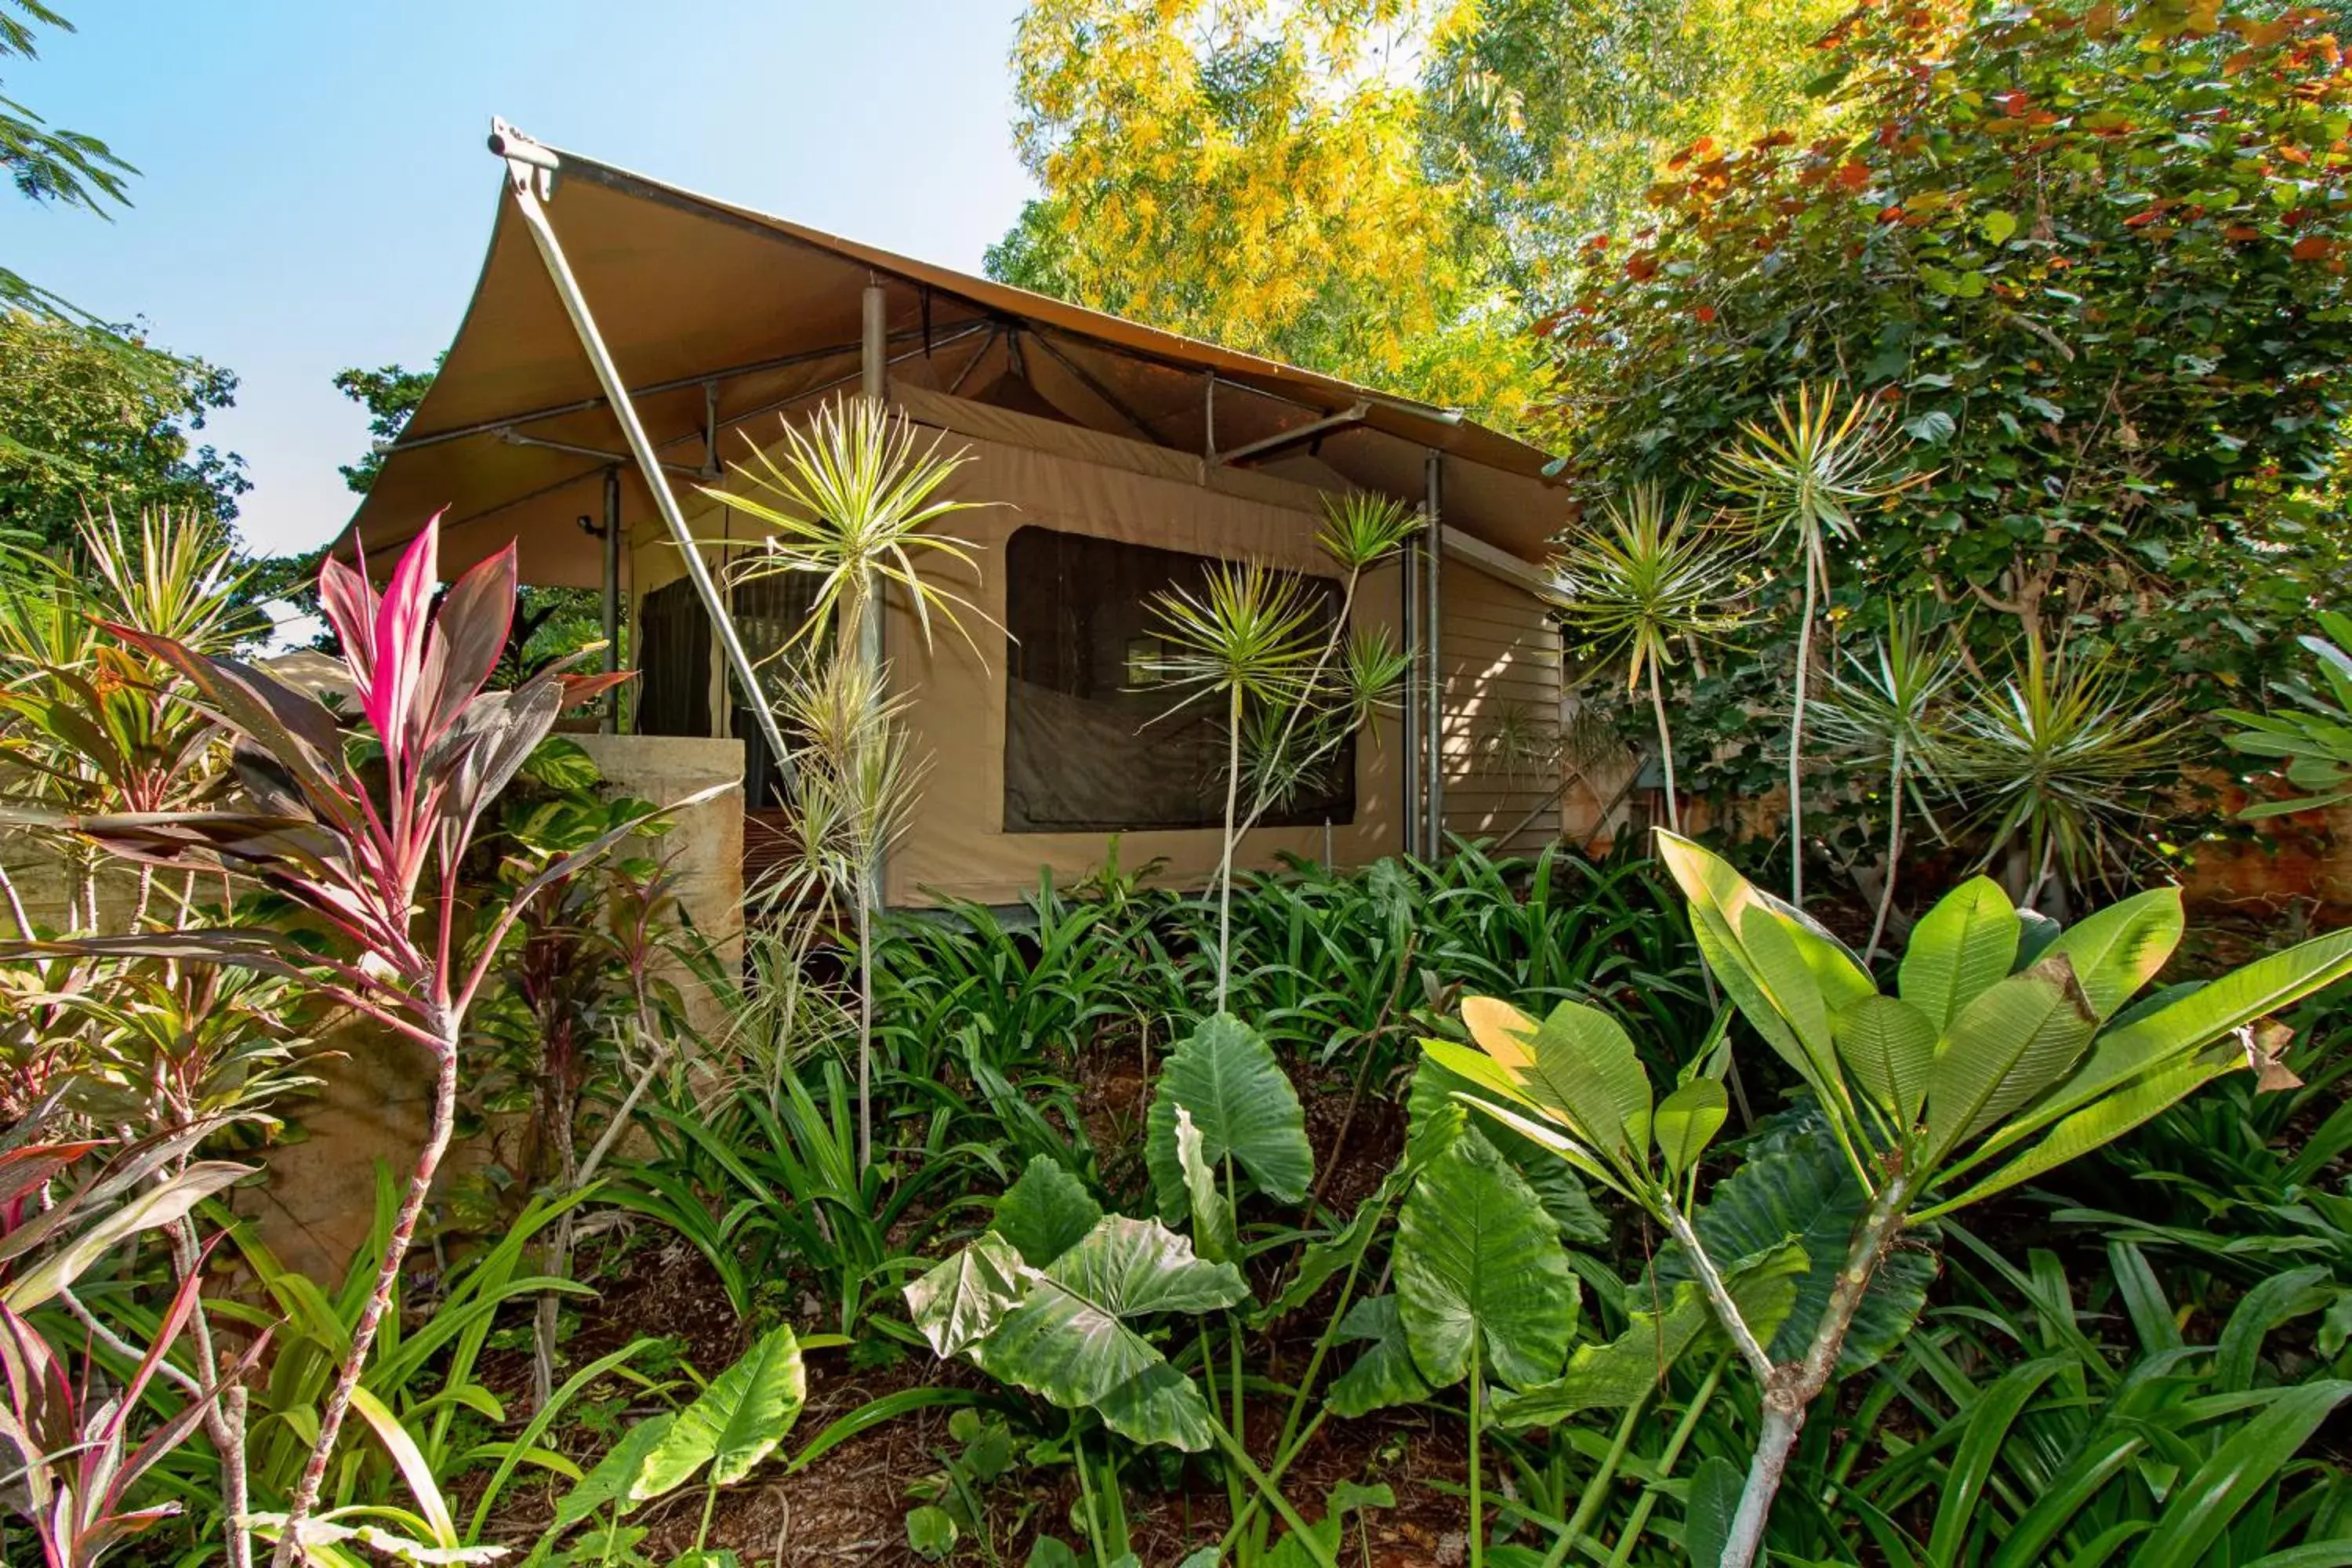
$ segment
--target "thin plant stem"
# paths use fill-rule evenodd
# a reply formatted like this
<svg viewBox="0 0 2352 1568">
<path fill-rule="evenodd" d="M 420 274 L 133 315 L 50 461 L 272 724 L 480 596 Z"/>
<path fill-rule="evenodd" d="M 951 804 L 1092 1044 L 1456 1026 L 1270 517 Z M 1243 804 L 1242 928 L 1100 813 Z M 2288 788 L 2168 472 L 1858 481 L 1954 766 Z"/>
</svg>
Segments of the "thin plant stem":
<svg viewBox="0 0 2352 1568">
<path fill-rule="evenodd" d="M 1897 875 L 1898 858 L 1902 843 L 1902 795 L 1906 762 L 1903 739 L 1898 735 L 1893 742 L 1889 781 L 1889 825 L 1885 868 L 1864 963 L 1866 969 L 1875 962 L 1888 919 Z"/>
<path fill-rule="evenodd" d="M 1219 902 L 1219 939 L 1214 1011 L 1220 1015 L 1225 1013 L 1231 966 L 1230 928 L 1232 869 L 1235 845 L 1235 818 L 1238 796 L 1243 692 L 1237 684 L 1229 696 L 1227 784 L 1223 819 L 1224 826 L 1218 875 Z"/>
<path fill-rule="evenodd" d="M 1320 1568 L 1338 1568 L 1334 1555 L 1321 1545 L 1303 1519 L 1265 1474 L 1252 1460 L 1229 1431 L 1213 1418 L 1211 1422 L 1212 1436 L 1234 1467 L 1247 1479 L 1291 1531 L 1292 1536 Z"/>
<path fill-rule="evenodd" d="M 1581 1491 L 1577 1508 L 1543 1561 L 1541 1568 L 1560 1568 L 1600 1511 L 1651 1397 L 1646 1391 L 1626 1408 L 1601 1465 Z"/>
<path fill-rule="evenodd" d="M 1663 768 L 1666 812 L 1669 828 L 1679 836 L 1681 828 L 1677 801 L 1676 773 L 1674 751 L 1666 710 L 1664 702 L 1659 661 L 1654 656 L 1649 660 L 1648 681 Z"/>
<path fill-rule="evenodd" d="M 1718 1389 L 1730 1358 L 1719 1356 L 1682 1415 L 1657 1462 L 1655 1478 L 1644 1489 L 1619 1538 L 1608 1568 L 1625 1568 L 1660 1493 L 1660 1485 L 1669 1479 L 1703 1412 Z"/>
<path fill-rule="evenodd" d="M 1791 851 L 1791 903 L 1801 909 L 1803 899 L 1803 847 L 1801 780 L 1803 725 L 1817 598 L 1816 558 L 1819 552 L 1818 523 L 1808 517 L 1803 523 L 1805 541 L 1803 553 L 1804 590 L 1793 686 L 1793 699 L 1787 776 L 1788 798 L 1787 807 Z"/>
<path fill-rule="evenodd" d="M 446 1007 L 433 1009 L 434 1021 L 443 1042 L 436 1053 L 436 1088 L 429 1134 L 399 1206 L 377 1278 L 362 1308 L 320 1415 L 319 1429 L 294 1492 L 272 1560 L 274 1568 L 292 1568 L 302 1556 L 301 1529 L 318 1504 L 326 1472 L 374 1339 L 394 1294 L 436 1174 L 451 1140 L 457 1113 L 457 1024 Z"/>
<path fill-rule="evenodd" d="M 1469 1526 L 1468 1557 L 1470 1568 L 1484 1568 L 1484 1528 L 1481 1459 L 1482 1436 L 1482 1372 L 1477 1335 L 1472 1334 L 1468 1389 L 1468 1462 Z"/>
</svg>

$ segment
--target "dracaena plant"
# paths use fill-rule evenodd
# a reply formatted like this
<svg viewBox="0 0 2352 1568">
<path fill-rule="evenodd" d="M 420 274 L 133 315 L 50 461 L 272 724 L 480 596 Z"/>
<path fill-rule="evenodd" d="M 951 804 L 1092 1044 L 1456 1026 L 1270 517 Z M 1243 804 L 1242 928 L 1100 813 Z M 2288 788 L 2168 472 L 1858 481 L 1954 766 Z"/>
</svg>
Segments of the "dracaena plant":
<svg viewBox="0 0 2352 1568">
<path fill-rule="evenodd" d="M 1648 1212 L 1664 1226 L 1762 1394 L 1763 1426 L 1721 1559 L 1724 1568 L 1748 1568 L 1759 1556 L 1771 1504 L 1810 1407 L 1835 1375 L 1857 1316 L 1906 1232 L 2031 1180 L 2114 1139 L 2260 1053 L 2254 1025 L 2352 971 L 2352 932 L 2335 932 L 2257 961 L 2208 984 L 2166 987 L 2135 1002 L 2168 959 L 2184 926 L 2177 888 L 2141 892 L 2066 928 L 2015 907 L 1997 883 L 1978 877 L 1939 901 L 1915 927 L 1901 962 L 1897 994 L 1882 994 L 1857 957 L 1799 910 L 1752 887 L 1725 862 L 1685 839 L 1661 833 L 1660 854 L 1686 896 L 1698 944 L 1748 1026 L 1802 1080 L 1858 1195 L 1859 1216 L 1832 1268 L 1809 1267 L 1819 1305 L 1809 1335 L 1764 1331 L 1741 1305 L 1731 1280 L 1740 1264 L 1696 1200 L 1699 1162 L 1727 1115 L 1724 1087 L 1705 1069 L 1658 1100 L 1630 1039 L 1607 1014 L 1568 1001 L 1537 1022 L 1496 998 L 1470 998 L 1461 1011 L 1477 1049 L 1431 1040 L 1424 1049 L 1472 1085 L 1464 1097 Z"/>
<path fill-rule="evenodd" d="M 362 569 L 327 560 L 319 586 L 367 733 L 348 734 L 323 705 L 249 664 L 128 626 L 107 628 L 186 682 L 188 700 L 231 735 L 242 801 L 232 810 L 50 816 L 46 819 L 118 856 L 150 866 L 225 868 L 259 880 L 337 936 L 351 956 L 320 955 L 269 930 L 218 926 L 14 946 L 12 955 L 161 957 L 257 969 L 299 979 L 331 1001 L 425 1048 L 436 1078 L 430 1129 L 404 1191 L 373 1289 L 354 1326 L 276 1549 L 281 1566 L 296 1561 L 329 1461 L 454 1127 L 463 1019 L 493 967 L 507 933 L 543 888 L 598 857 L 636 826 L 626 823 L 551 864 L 517 890 L 470 954 L 462 946 L 467 899 L 457 872 L 482 814 L 566 708 L 607 689 L 619 677 L 572 678 L 559 663 L 511 691 L 486 690 L 514 614 L 518 574 L 511 546 L 460 575 L 436 606 L 437 517 L 407 547 L 379 594 Z"/>
</svg>

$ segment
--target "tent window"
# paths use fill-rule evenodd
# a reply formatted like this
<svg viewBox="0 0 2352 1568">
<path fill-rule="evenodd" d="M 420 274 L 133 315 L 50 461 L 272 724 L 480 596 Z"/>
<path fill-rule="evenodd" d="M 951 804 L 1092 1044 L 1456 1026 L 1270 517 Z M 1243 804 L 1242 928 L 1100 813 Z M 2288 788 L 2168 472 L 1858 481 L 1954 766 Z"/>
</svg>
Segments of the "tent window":
<svg viewBox="0 0 2352 1568">
<path fill-rule="evenodd" d="M 710 669 L 715 651 L 710 623 L 692 582 L 682 578 L 646 595 L 641 616 L 640 690 L 634 730 L 640 734 L 711 737 Z M 817 579 L 808 574 L 782 574 L 737 584 L 730 592 L 738 634 L 766 680 L 782 670 L 779 652 L 792 640 L 813 608 Z M 782 771 L 768 754 L 762 728 L 730 677 L 730 732 L 745 741 L 746 802 L 755 810 L 781 803 Z"/>
<path fill-rule="evenodd" d="M 691 582 L 681 579 L 645 595 L 640 613 L 637 694 L 633 730 L 640 734 L 707 737 L 712 734 L 709 697 L 710 626 Z"/>
<path fill-rule="evenodd" d="M 1164 655 L 1153 598 L 1174 587 L 1197 592 L 1217 563 L 1207 557 L 1026 525 L 1013 532 L 1006 545 L 1007 659 L 1003 822 L 1006 832 L 1098 831 L 1214 827 L 1223 820 L 1226 742 L 1222 710 L 1208 699 L 1177 709 L 1189 691 L 1163 684 L 1155 667 Z M 1260 819 L 1270 826 L 1349 823 L 1355 813 L 1355 756 L 1351 740 L 1323 765 L 1308 790 Z M 1325 626 L 1339 608 L 1337 584 L 1323 584 Z"/>
</svg>

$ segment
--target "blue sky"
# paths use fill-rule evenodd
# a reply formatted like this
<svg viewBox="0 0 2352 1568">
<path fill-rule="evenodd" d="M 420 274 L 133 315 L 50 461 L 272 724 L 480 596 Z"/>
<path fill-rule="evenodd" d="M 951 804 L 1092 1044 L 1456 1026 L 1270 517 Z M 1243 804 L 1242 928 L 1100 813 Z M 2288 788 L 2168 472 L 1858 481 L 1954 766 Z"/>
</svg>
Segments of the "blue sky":
<svg viewBox="0 0 2352 1568">
<path fill-rule="evenodd" d="M 1019 0 L 673 0 L 668 4 L 342 0 L 65 0 L 77 34 L 45 33 L 38 61 L 9 61 L 0 89 L 58 125 L 98 134 L 142 171 L 115 222 L 33 206 L 0 191 L 0 241 L 14 269 L 110 319 L 144 318 L 156 342 L 224 364 L 243 377 L 236 410 L 214 422 L 211 438 L 246 457 L 254 484 L 238 525 L 257 551 L 290 551 L 320 542 L 345 521 L 352 500 L 335 468 L 365 447 L 365 415 L 329 384 L 341 366 L 428 363 L 455 331 L 487 243 L 499 171 L 483 143 L 493 112 L 534 136 L 686 185 L 950 266 L 972 268 L 1015 217 L 1031 186 L 1012 152 L 1009 54 Z"/>
</svg>

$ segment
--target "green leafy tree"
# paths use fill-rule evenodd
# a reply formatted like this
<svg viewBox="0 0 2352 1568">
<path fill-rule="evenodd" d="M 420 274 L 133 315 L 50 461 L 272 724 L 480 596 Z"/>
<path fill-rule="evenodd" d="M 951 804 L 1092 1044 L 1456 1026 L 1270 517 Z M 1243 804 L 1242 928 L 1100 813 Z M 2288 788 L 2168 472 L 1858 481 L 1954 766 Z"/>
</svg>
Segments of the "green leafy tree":
<svg viewBox="0 0 2352 1568">
<path fill-rule="evenodd" d="M 112 205 L 129 205 L 126 179 L 138 172 L 95 136 L 52 126 L 20 100 L 0 93 L 0 168 L 25 198 L 107 216 Z M 37 0 L 0 0 L 0 66 L 12 59 L 32 61 L 37 58 L 38 28 L 74 31 L 65 16 Z M 43 313 L 82 314 L 53 293 L 0 265 L 0 305 Z"/>
<path fill-rule="evenodd" d="M 0 524 L 31 536 L 50 551 L 72 549 L 84 514 L 110 509 L 126 515 L 151 509 L 189 509 L 225 522 L 236 518 L 237 498 L 250 488 L 241 458 L 198 439 L 208 416 L 232 405 L 237 378 L 217 366 L 147 351 L 126 354 L 121 339 L 109 330 L 21 309 L 0 309 Z"/>
<path fill-rule="evenodd" d="M 370 449 L 356 463 L 338 466 L 350 489 L 365 495 L 383 467 L 383 458 L 431 388 L 442 361 L 436 358 L 433 370 L 411 370 L 394 363 L 371 370 L 351 367 L 337 372 L 332 380 L 335 388 L 367 409 L 370 418 Z"/>
<path fill-rule="evenodd" d="M 2324 195 L 2348 163 L 2342 134 L 2352 79 L 2322 20 L 2305 13 L 2219 14 L 2212 6 L 1942 4 L 1855 12 L 1826 42 L 1842 108 L 1832 128 L 1803 137 L 1777 132 L 1735 149 L 1696 144 L 1670 163 L 1642 229 L 1620 237 L 1555 328 L 1565 433 L 1583 483 L 1613 490 L 1633 477 L 1697 472 L 1726 440 L 1797 387 L 1828 375 L 1887 405 L 1935 477 L 1841 547 L 1826 618 L 1874 626 L 1875 603 L 1941 596 L 1970 604 L 1973 649 L 2063 642 L 2087 661 L 2113 651 L 2138 688 L 2179 689 L 2192 709 L 2218 707 L 2262 676 L 2336 558 L 2334 489 L 2352 322 L 2344 307 L 2350 213 Z M 1709 698 L 1725 711 L 1768 696 L 1796 622 L 1781 615 Z M 1762 788 L 1765 756 L 1738 744 L 1701 787 Z M 1801 582 L 1790 536 L 1781 594 Z M 1698 713 L 1686 725 L 1734 734 Z"/>
</svg>

